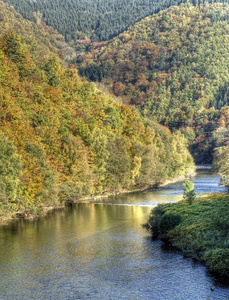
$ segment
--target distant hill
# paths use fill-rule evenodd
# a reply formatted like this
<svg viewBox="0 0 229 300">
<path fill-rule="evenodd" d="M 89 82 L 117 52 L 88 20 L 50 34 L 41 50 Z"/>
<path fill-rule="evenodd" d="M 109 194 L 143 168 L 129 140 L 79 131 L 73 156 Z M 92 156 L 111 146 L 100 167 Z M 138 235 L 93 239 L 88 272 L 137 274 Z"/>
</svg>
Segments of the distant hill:
<svg viewBox="0 0 229 300">
<path fill-rule="evenodd" d="M 125 32 L 107 42 L 91 45 L 90 51 L 85 55 L 81 54 L 77 57 L 80 74 L 92 81 L 99 81 L 117 96 L 121 97 L 126 103 L 138 106 L 143 115 L 153 118 L 171 129 L 193 127 L 199 141 L 207 139 L 205 133 L 211 132 L 215 127 L 219 126 L 218 121 L 221 116 L 228 117 L 229 93 L 229 7 L 220 3 L 210 4 L 206 3 L 204 6 L 196 7 L 190 4 L 183 4 L 179 6 L 174 6 L 148 17 L 131 27 Z M 204 156 L 210 155 L 203 151 Z"/>
<path fill-rule="evenodd" d="M 9 6 L 0 2 L 1 11 L 0 32 L 0 185 L 0 220 L 8 213 L 20 214 L 37 213 L 45 207 L 60 205 L 84 197 L 89 197 L 106 193 L 115 193 L 124 190 L 140 189 L 186 173 L 193 165 L 192 159 L 186 147 L 186 140 L 180 132 L 173 134 L 166 128 L 161 126 L 154 122 L 144 120 L 135 108 L 114 102 L 113 98 L 97 89 L 94 83 L 90 83 L 80 78 L 74 66 L 68 67 L 62 64 L 58 55 L 58 42 L 63 42 L 61 37 L 50 34 L 50 28 L 41 28 L 25 20 Z"/>
<path fill-rule="evenodd" d="M 76 41 L 79 39 L 84 39 L 85 35 L 93 41 L 101 41 L 110 39 L 122 32 L 135 23 L 145 17 L 173 5 L 178 5 L 183 2 L 187 2 L 187 0 L 103 0 L 39 0 L 35 1 L 31 0 L 4 0 L 7 2 L 23 15 L 23 17 L 35 22 L 45 21 L 49 25 L 56 29 L 65 37 L 66 41 Z M 190 2 L 196 5 L 203 3 L 201 0 L 192 0 Z"/>
</svg>

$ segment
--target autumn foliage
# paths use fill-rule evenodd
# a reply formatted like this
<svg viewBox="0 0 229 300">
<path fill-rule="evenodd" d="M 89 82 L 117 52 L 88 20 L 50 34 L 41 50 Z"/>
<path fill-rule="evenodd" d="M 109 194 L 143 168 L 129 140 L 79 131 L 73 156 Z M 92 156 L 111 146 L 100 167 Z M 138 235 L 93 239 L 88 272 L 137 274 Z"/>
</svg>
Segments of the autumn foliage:
<svg viewBox="0 0 229 300">
<path fill-rule="evenodd" d="M 31 40 L 36 44 L 36 34 L 31 35 L 29 42 L 25 38 L 25 31 L 17 35 L 14 30 L 2 31 L 0 42 L 0 132 L 5 149 L 0 159 L 2 182 L 1 188 L 5 196 L 1 203 L 1 210 L 12 210 L 16 212 L 31 211 L 39 211 L 42 207 L 60 205 L 74 200 L 110 192 L 118 192 L 124 189 L 140 189 L 157 183 L 174 176 L 183 174 L 193 167 L 192 159 L 186 148 L 186 141 L 180 131 L 172 135 L 163 127 L 154 122 L 147 121 L 142 118 L 135 108 L 114 102 L 112 98 L 96 88 L 95 83 L 90 83 L 80 78 L 76 69 L 64 66 L 57 55 L 44 45 L 45 52 L 41 47 L 42 33 L 39 39 L 39 47 L 31 49 Z M 10 176 L 9 185 L 5 184 L 4 176 Z M 24 21 L 22 29 L 29 25 Z M 9 169 L 10 174 L 5 173 L 5 168 Z M 12 11 L 12 25 L 14 23 Z"/>
</svg>

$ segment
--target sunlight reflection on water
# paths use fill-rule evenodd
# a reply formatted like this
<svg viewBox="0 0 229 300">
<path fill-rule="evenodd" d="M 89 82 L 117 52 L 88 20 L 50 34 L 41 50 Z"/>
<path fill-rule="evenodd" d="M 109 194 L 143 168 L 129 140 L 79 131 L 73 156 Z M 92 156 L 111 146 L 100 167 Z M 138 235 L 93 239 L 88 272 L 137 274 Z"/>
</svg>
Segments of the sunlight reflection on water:
<svg viewBox="0 0 229 300">
<path fill-rule="evenodd" d="M 186 259 L 178 252 L 169 250 L 163 247 L 160 241 L 152 242 L 150 235 L 141 226 L 146 220 L 152 207 L 158 203 L 178 200 L 182 195 L 183 191 L 182 184 L 175 184 L 163 188 L 158 191 L 148 191 L 144 193 L 137 193 L 103 199 L 104 203 L 99 204 L 91 203 L 79 204 L 73 207 L 53 213 L 44 218 L 33 221 L 21 221 L 10 226 L 0 227 L 0 299 L 108 299 L 179 300 L 219 300 L 229 300 L 229 286 L 224 287 L 206 272 L 206 268 L 200 264 L 196 264 L 191 259 Z M 202 175 L 195 179 L 196 188 L 202 193 L 210 189 L 205 184 L 206 180 L 213 187 L 219 182 L 212 177 Z M 214 292 L 209 288 L 214 285 Z"/>
</svg>

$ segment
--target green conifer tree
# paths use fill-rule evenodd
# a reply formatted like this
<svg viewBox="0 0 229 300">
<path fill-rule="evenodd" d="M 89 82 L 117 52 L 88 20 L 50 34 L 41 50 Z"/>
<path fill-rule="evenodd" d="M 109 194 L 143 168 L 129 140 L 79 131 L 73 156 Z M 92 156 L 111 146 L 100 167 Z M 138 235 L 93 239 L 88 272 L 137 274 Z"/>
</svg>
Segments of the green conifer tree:
<svg viewBox="0 0 229 300">
<path fill-rule="evenodd" d="M 194 184 L 193 182 L 189 180 L 185 180 L 184 186 L 184 190 L 183 199 L 190 205 L 192 204 L 196 197 L 196 194 L 194 190 Z"/>
</svg>

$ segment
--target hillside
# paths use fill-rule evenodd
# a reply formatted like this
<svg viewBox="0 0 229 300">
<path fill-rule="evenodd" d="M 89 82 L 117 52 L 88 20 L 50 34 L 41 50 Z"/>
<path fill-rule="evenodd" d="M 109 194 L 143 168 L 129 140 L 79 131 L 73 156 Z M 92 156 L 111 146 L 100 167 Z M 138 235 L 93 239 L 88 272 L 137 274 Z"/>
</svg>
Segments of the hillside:
<svg viewBox="0 0 229 300">
<path fill-rule="evenodd" d="M 14 7 L 20 13 L 27 19 L 34 22 L 44 22 L 56 29 L 65 37 L 66 41 L 84 41 L 88 43 L 88 39 L 95 41 L 101 41 L 110 39 L 122 32 L 132 25 L 149 15 L 155 13 L 172 5 L 178 5 L 188 0 L 127 0 L 129 1 L 123 0 L 69 0 L 65 1 L 57 0 L 39 0 L 35 1 L 21 0 L 3 0 Z M 195 5 L 199 5 L 205 1 L 193 0 L 189 3 L 193 3 Z M 224 0 L 223 2 L 228 2 Z"/>
<path fill-rule="evenodd" d="M 51 52 L 57 54 L 63 59 L 69 60 L 75 58 L 75 51 L 64 41 L 64 37 L 58 32 L 44 23 L 37 25 L 32 22 L 26 21 L 14 8 L 10 6 L 6 3 L 0 1 L 0 34 L 10 30 L 21 36 L 22 41 L 26 46 L 30 52 L 33 59 L 37 62 L 45 56 Z"/>
<path fill-rule="evenodd" d="M 53 41 L 44 27 L 43 32 L 33 24 L 24 20 L 11 8 L 0 2 L 4 18 L 0 23 L 0 138 L 0 218 L 12 214 L 36 213 L 47 207 L 59 205 L 85 197 L 142 188 L 161 182 L 167 179 L 187 173 L 193 166 L 192 158 L 187 150 L 185 137 L 178 131 L 172 135 L 168 129 L 153 122 L 144 120 L 135 108 L 114 102 L 112 97 L 98 90 L 94 84 L 80 78 L 74 66 L 67 67 L 62 64 L 56 53 L 51 51 Z M 6 16 L 10 17 L 10 22 L 5 23 Z"/>
<path fill-rule="evenodd" d="M 40 22 L 41 20 L 59 31 L 65 38 L 68 42 L 72 40 L 84 39 L 86 37 L 95 41 L 107 40 L 117 35 L 122 32 L 127 28 L 148 15 L 158 11 L 162 8 L 166 8 L 170 5 L 171 1 L 165 0 L 160 1 L 156 0 L 151 1 L 147 0 L 116 0 L 118 1 L 110 0 L 94 0 L 70 0 L 66 1 L 56 0 L 41 0 L 37 1 L 19 0 L 6 0 L 9 4 L 14 6 L 16 10 L 26 18 L 34 22 Z M 180 3 L 182 0 L 177 0 L 173 3 Z"/>
<path fill-rule="evenodd" d="M 125 32 L 108 42 L 92 44 L 89 53 L 78 55 L 77 61 L 81 75 L 85 76 L 90 80 L 100 82 L 117 96 L 123 99 L 125 103 L 132 104 L 138 106 L 143 115 L 150 117 L 167 126 L 171 129 L 180 128 L 193 142 L 196 133 L 196 143 L 193 147 L 193 153 L 197 152 L 199 156 L 211 158 L 212 147 L 204 144 L 206 140 L 211 144 L 209 133 L 220 126 L 224 120 L 228 118 L 228 108 L 229 102 L 228 93 L 229 71 L 229 50 L 228 46 L 229 18 L 229 5 L 215 4 L 207 4 L 198 8 L 191 5 L 174 6 L 148 17 L 131 27 Z"/>
</svg>

